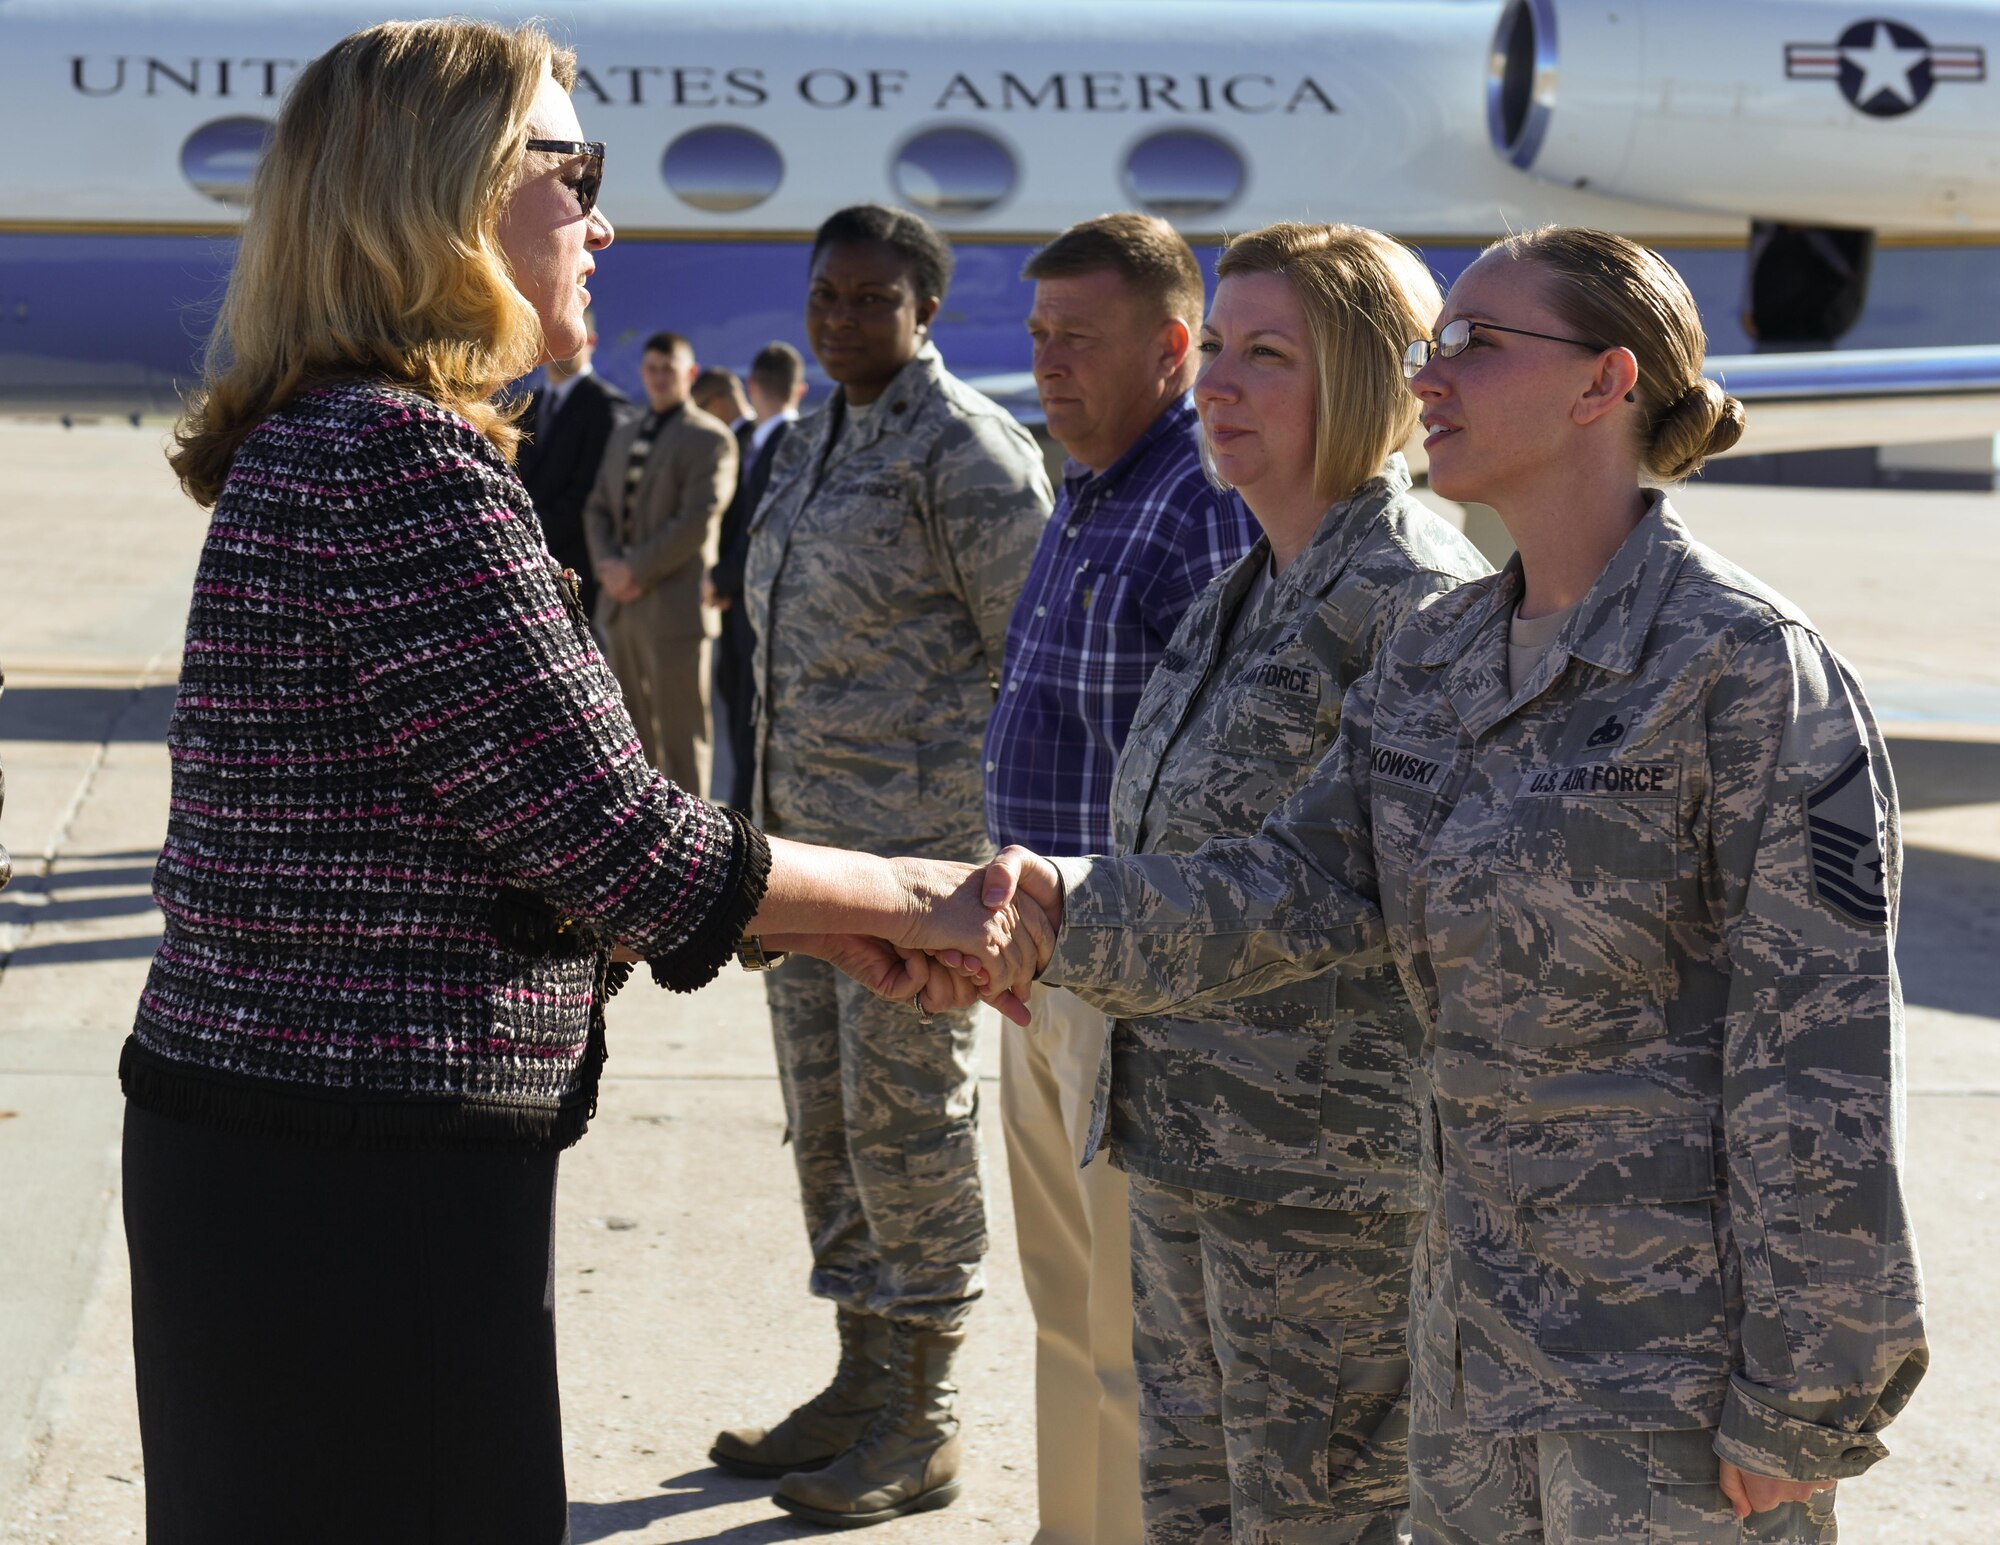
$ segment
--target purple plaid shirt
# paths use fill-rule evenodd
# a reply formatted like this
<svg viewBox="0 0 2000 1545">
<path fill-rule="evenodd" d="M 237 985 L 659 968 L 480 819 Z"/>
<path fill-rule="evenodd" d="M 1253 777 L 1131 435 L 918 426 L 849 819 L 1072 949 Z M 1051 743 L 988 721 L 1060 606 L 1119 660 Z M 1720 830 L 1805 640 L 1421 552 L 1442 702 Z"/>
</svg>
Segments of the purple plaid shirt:
<svg viewBox="0 0 2000 1545">
<path fill-rule="evenodd" d="M 1169 407 L 1121 459 L 1099 476 L 1072 461 L 1009 623 L 999 699 L 986 732 L 984 766 L 987 831 L 994 844 L 1020 843 L 1046 855 L 1110 852 L 1109 798 L 1115 764 L 1144 687 L 1186 609 L 1209 581 L 1239 559 L 1260 533 L 1238 497 L 1213 487 L 1199 465 L 1197 416 L 1189 395 Z"/>
</svg>

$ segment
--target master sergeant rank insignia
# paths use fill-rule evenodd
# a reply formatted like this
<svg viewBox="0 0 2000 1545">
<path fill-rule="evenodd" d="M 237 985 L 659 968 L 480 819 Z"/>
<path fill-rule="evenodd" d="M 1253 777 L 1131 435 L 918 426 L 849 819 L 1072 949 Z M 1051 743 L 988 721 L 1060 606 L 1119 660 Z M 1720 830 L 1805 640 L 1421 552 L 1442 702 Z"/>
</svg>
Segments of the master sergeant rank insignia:
<svg viewBox="0 0 2000 1545">
<path fill-rule="evenodd" d="M 1882 815 L 1875 793 L 1866 749 L 1858 746 L 1841 768 L 1804 796 L 1810 849 L 1810 879 L 1813 899 L 1861 927 L 1887 928 L 1888 912 L 1881 841 Z"/>
</svg>

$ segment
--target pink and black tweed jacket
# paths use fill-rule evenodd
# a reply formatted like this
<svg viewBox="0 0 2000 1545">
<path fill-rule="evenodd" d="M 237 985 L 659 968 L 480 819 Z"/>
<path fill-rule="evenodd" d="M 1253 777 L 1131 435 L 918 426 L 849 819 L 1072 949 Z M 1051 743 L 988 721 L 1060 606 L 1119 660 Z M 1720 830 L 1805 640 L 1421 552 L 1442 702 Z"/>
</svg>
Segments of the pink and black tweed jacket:
<svg viewBox="0 0 2000 1545">
<path fill-rule="evenodd" d="M 417 395 L 375 383 L 303 392 L 248 436 L 215 508 L 194 588 L 179 696 L 169 735 L 173 777 L 169 827 L 154 883 L 166 924 L 121 1066 L 127 1097 L 150 1110 L 232 1129 L 323 1141 L 405 1146 L 567 1146 L 588 1123 L 603 1055 L 603 999 L 622 977 L 606 954 L 615 939 L 647 955 L 663 985 L 690 991 L 714 976 L 758 906 L 768 870 L 768 845 L 745 821 L 673 785 L 648 768 L 620 696 L 511 469 L 473 425 Z"/>
</svg>

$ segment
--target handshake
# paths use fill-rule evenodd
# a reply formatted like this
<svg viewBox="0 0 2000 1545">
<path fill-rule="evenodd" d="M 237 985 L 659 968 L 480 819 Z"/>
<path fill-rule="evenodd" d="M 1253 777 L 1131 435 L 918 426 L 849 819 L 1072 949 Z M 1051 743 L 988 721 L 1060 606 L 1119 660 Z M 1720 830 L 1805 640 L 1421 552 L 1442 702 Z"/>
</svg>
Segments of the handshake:
<svg viewBox="0 0 2000 1545">
<path fill-rule="evenodd" d="M 1050 958 L 1063 916 L 1062 879 L 1049 861 L 1022 847 L 1009 847 L 987 866 L 908 858 L 881 859 L 773 840 L 772 888 L 752 925 L 767 950 L 794 951 L 824 959 L 886 1000 L 915 1004 L 926 1015 L 986 1002 L 1020 1025 L 1028 1022 L 1027 1002 L 1033 983 Z"/>
</svg>

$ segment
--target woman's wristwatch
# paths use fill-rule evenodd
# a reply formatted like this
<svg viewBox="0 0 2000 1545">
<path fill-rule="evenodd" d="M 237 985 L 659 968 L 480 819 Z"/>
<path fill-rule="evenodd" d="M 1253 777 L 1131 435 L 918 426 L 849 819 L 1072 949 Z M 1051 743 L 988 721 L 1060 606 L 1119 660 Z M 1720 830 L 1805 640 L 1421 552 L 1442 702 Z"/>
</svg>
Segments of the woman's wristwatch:
<svg viewBox="0 0 2000 1545">
<path fill-rule="evenodd" d="M 739 940 L 736 951 L 737 960 L 744 970 L 756 972 L 769 971 L 787 960 L 790 951 L 767 952 L 764 948 L 760 937 L 755 935 L 744 935 Z"/>
</svg>

